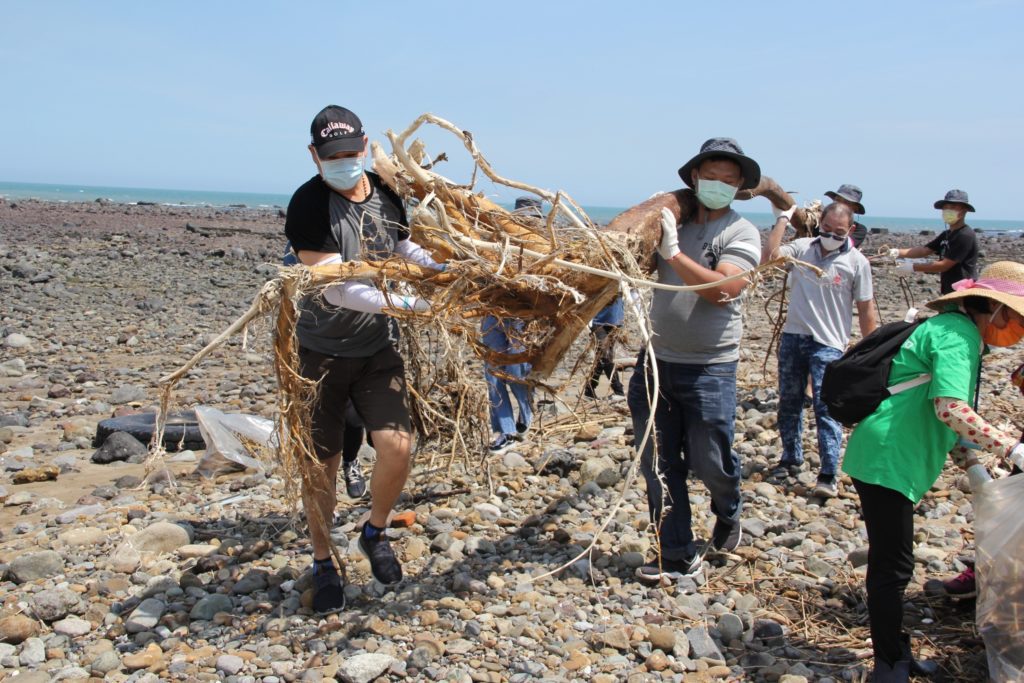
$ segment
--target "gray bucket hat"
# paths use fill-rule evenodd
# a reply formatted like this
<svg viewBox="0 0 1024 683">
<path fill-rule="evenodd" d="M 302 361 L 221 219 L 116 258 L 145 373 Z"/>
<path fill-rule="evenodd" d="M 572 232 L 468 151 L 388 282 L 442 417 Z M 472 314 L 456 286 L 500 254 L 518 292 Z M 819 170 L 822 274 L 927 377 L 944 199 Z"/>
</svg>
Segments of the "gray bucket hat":
<svg viewBox="0 0 1024 683">
<path fill-rule="evenodd" d="M 863 194 L 860 188 L 852 184 L 843 184 L 835 191 L 829 191 L 825 192 L 826 196 L 834 200 L 841 199 L 851 203 L 854 207 L 854 213 L 862 215 L 866 213 L 861 201 Z"/>
<path fill-rule="evenodd" d="M 679 169 L 678 174 L 686 185 L 693 188 L 692 175 L 692 170 L 698 167 L 706 158 L 725 158 L 736 162 L 740 167 L 744 181 L 739 190 L 752 189 L 758 185 L 761 177 L 761 171 L 757 162 L 744 154 L 742 149 L 733 138 L 712 138 L 703 143 L 700 152 Z"/>
<path fill-rule="evenodd" d="M 516 197 L 514 208 L 514 213 L 525 216 L 539 218 L 543 218 L 542 203 L 538 198 L 527 196 Z"/>
<path fill-rule="evenodd" d="M 948 203 L 957 203 L 965 205 L 968 212 L 975 212 L 975 208 L 968 202 L 968 194 L 964 191 L 958 189 L 954 189 L 947 192 L 944 199 L 936 201 L 934 204 L 934 209 L 941 209 L 943 204 Z"/>
</svg>

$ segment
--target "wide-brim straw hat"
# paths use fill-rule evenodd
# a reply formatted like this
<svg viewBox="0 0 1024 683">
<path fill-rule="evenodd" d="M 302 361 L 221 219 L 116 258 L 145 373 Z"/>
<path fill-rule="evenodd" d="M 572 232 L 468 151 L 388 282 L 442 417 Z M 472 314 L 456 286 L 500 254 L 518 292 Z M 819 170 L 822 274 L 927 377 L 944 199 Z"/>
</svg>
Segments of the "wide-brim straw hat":
<svg viewBox="0 0 1024 683">
<path fill-rule="evenodd" d="M 953 284 L 954 291 L 944 295 L 928 303 L 927 307 L 941 311 L 949 302 L 956 302 L 966 297 L 975 296 L 990 298 L 1012 309 L 1024 317 L 1024 264 L 1011 261 L 999 261 L 990 265 L 983 270 L 977 280 L 967 278 Z"/>
</svg>

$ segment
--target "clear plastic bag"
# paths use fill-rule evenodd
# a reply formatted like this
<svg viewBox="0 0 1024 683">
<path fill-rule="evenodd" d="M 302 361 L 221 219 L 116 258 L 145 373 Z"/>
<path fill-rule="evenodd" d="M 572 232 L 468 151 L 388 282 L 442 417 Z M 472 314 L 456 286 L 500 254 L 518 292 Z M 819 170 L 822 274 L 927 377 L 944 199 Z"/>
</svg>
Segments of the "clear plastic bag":
<svg viewBox="0 0 1024 683">
<path fill-rule="evenodd" d="M 240 436 L 256 444 L 275 450 L 277 446 L 277 434 L 272 420 L 263 417 L 241 413 L 228 414 L 212 407 L 200 406 L 195 409 L 198 425 L 207 447 L 205 453 L 198 464 L 196 471 L 205 476 L 210 477 L 220 473 L 248 469 L 263 470 L 262 464 L 250 455 L 249 451 L 239 438 Z"/>
<path fill-rule="evenodd" d="M 976 556 L 976 574 L 978 579 L 977 626 L 985 644 L 991 681 L 1024 681 L 1024 474 L 994 480 L 985 484 L 975 497 Z"/>
</svg>

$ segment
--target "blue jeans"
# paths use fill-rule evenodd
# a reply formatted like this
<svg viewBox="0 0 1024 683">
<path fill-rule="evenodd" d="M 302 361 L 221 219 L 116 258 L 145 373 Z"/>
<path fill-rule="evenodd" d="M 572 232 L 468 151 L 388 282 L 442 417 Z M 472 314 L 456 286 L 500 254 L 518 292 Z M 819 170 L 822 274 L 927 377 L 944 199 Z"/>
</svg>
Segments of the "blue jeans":
<svg viewBox="0 0 1024 683">
<path fill-rule="evenodd" d="M 817 429 L 818 449 L 821 464 L 819 476 L 836 476 L 842 442 L 842 426 L 828 415 L 827 407 L 820 399 L 820 390 L 826 365 L 842 356 L 841 350 L 818 343 L 812 336 L 784 333 L 781 338 L 778 359 L 778 370 L 780 389 L 778 424 L 783 447 L 780 465 L 800 465 L 803 461 L 802 436 L 804 394 L 808 372 L 811 376 L 814 409 Z"/>
<path fill-rule="evenodd" d="M 701 365 L 672 363 L 659 360 L 657 364 L 660 390 L 654 418 L 657 443 L 657 470 L 653 440 L 649 440 L 641 455 L 641 467 L 647 483 L 648 505 L 652 523 L 658 525 L 661 555 L 664 559 L 681 560 L 692 556 L 696 549 L 693 536 L 687 478 L 691 470 L 709 489 L 712 513 L 728 524 L 739 523 L 742 502 L 740 491 L 741 468 L 738 456 L 732 449 L 736 403 L 736 362 Z M 638 446 L 650 415 L 648 392 L 653 380 L 642 350 L 629 386 L 627 400 L 631 413 Z"/>
<path fill-rule="evenodd" d="M 497 370 L 508 376 L 523 379 L 530 373 L 531 366 L 527 363 L 496 366 L 485 364 L 485 377 L 488 384 L 489 408 L 491 427 L 494 433 L 513 435 L 517 433 L 516 424 L 509 392 L 514 396 L 519 408 L 519 421 L 528 427 L 532 422 L 531 390 L 525 383 L 509 382 L 494 375 L 492 371 Z M 500 353 L 514 353 L 521 352 L 525 349 L 517 339 L 523 330 L 523 322 L 517 319 L 500 319 L 488 314 L 481 322 L 482 341 L 490 349 Z"/>
</svg>

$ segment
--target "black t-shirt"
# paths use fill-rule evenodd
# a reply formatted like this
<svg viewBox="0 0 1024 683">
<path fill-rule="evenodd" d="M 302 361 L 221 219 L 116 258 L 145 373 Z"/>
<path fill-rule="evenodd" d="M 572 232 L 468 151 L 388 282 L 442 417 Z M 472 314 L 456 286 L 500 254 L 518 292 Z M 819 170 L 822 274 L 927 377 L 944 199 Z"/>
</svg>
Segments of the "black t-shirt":
<svg viewBox="0 0 1024 683">
<path fill-rule="evenodd" d="M 409 238 L 408 222 L 401 200 L 372 173 L 367 173 L 371 183 L 371 193 L 363 202 L 352 202 L 329 188 L 320 176 L 315 176 L 298 188 L 289 203 L 285 226 L 285 232 L 295 251 L 338 252 L 344 261 L 384 259 L 391 256 L 397 242 Z M 318 297 L 309 295 L 300 302 L 296 333 L 300 346 L 320 353 L 340 357 L 362 358 L 371 356 L 392 342 L 396 332 L 387 316 L 331 306 Z"/>
<path fill-rule="evenodd" d="M 321 252 L 341 251 L 341 245 L 337 244 L 331 227 L 330 204 L 332 191 L 318 174 L 297 189 L 290 200 L 287 211 L 285 226 L 285 233 L 295 251 L 305 250 Z M 380 193 L 380 201 L 391 206 L 400 217 L 398 228 L 398 240 L 409 239 L 408 223 L 402 202 L 391 190 L 382 183 L 376 174 L 367 171 L 367 175 L 371 182 L 371 193 Z M 361 203 L 347 202 L 354 210 L 365 205 L 374 199 L 372 195 Z"/>
<path fill-rule="evenodd" d="M 953 267 L 940 275 L 940 293 L 945 294 L 953 291 L 953 284 L 963 279 L 977 277 L 977 264 L 979 248 L 975 232 L 970 226 L 966 225 L 956 230 L 945 230 L 925 246 L 942 258 L 947 258 L 956 262 Z"/>
</svg>

